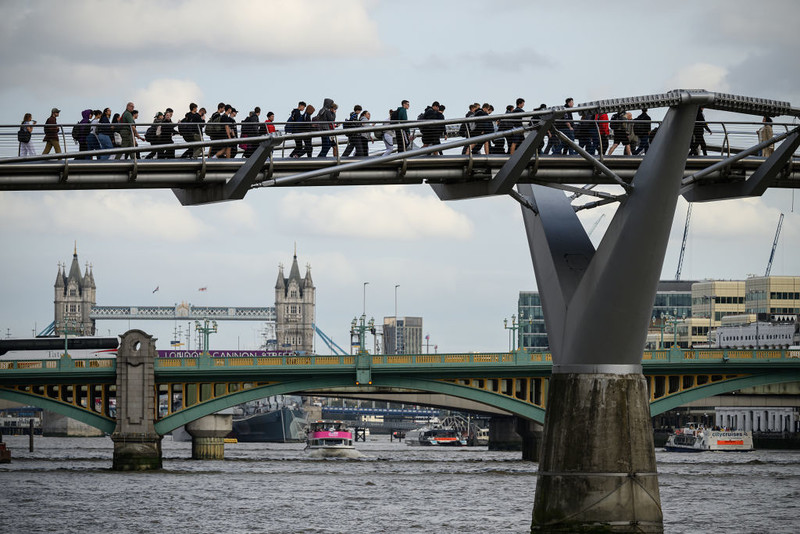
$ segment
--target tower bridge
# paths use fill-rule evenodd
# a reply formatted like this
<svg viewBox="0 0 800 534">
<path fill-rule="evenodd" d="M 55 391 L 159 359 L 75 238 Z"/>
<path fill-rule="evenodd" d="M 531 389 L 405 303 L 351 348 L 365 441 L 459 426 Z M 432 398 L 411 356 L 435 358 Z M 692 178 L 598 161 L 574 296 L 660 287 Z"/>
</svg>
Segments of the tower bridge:
<svg viewBox="0 0 800 534">
<path fill-rule="evenodd" d="M 785 355 L 756 363 L 739 362 L 734 356 L 665 363 L 681 365 L 654 382 L 645 359 L 642 351 L 678 196 L 694 203 L 762 195 L 769 188 L 800 188 L 797 151 L 800 144 L 800 127 L 789 121 L 772 139 L 750 141 L 714 157 L 687 157 L 699 108 L 756 116 L 799 118 L 800 109 L 786 102 L 697 90 L 678 90 L 660 94 L 610 99 L 490 118 L 510 118 L 520 125 L 512 129 L 378 157 L 343 159 L 287 160 L 280 153 L 288 141 L 334 135 L 338 132 L 277 133 L 247 139 L 259 147 L 244 161 L 139 161 L 69 161 L 73 154 L 0 159 L 0 191 L 170 188 L 184 206 L 241 199 L 254 189 L 265 195 L 273 187 L 408 184 L 426 184 L 444 201 L 491 196 L 507 196 L 520 205 L 551 344 L 549 378 L 518 354 L 477 362 L 468 355 L 455 356 L 464 369 L 451 368 L 452 361 L 416 361 L 375 362 L 369 354 L 357 354 L 352 361 L 297 360 L 292 381 L 274 366 L 269 373 L 254 373 L 253 362 L 196 361 L 193 370 L 202 381 L 180 391 L 190 405 L 155 422 L 156 400 L 130 401 L 140 391 L 170 395 L 170 384 L 182 383 L 189 364 L 177 363 L 160 371 L 157 385 L 149 338 L 136 330 L 123 336 L 117 370 L 116 394 L 123 400 L 114 422 L 97 413 L 92 419 L 114 430 L 115 460 L 122 465 L 158 466 L 160 433 L 235 402 L 312 387 L 381 387 L 420 388 L 489 401 L 531 421 L 545 420 L 533 515 L 533 530 L 548 532 L 578 531 L 603 526 L 618 532 L 663 532 L 663 524 L 650 422 L 652 391 L 672 392 L 661 401 L 695 391 L 718 391 L 759 380 L 797 381 L 796 360 Z M 594 157 L 557 128 L 565 111 L 598 113 L 643 107 L 667 109 L 645 157 Z M 513 135 L 525 138 L 512 155 L 420 157 Z M 598 248 L 594 247 L 575 212 L 614 203 L 618 208 Z M 482 117 L 429 122 L 412 121 L 350 129 L 353 134 L 486 120 Z M 106 370 L 91 366 L 74 370 L 98 378 L 97 385 L 87 385 L 88 406 L 102 405 L 109 378 L 99 378 Z M 578 155 L 546 158 L 537 151 L 548 131 Z M 77 391 L 62 388 L 60 384 L 29 385 L 74 403 Z M 78 153 L 85 156 L 148 152 L 149 146 Z M 239 139 L 173 145 L 177 148 L 238 145 Z M 1 376 L 38 370 L 13 368 L 0 371 Z M 4 396 L 30 395 L 28 391 L 2 389 Z M 757 155 L 767 148 L 775 148 L 767 157 Z M 784 371 L 770 376 L 772 364 Z"/>
</svg>

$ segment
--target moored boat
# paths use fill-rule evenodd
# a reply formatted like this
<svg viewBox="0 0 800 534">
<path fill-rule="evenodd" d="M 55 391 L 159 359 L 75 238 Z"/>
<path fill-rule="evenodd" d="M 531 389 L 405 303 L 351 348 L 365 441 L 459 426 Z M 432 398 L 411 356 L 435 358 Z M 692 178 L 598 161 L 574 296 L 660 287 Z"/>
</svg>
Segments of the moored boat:
<svg viewBox="0 0 800 534">
<path fill-rule="evenodd" d="M 673 452 L 733 451 L 754 451 L 752 432 L 746 431 L 709 429 L 691 426 L 678 430 L 669 436 L 665 445 L 665 450 Z"/>
<path fill-rule="evenodd" d="M 406 437 L 406 441 L 408 445 L 434 446 L 466 446 L 468 441 L 454 429 L 447 427 L 425 427 L 409 432 Z"/>
<path fill-rule="evenodd" d="M 310 452 L 313 456 L 326 457 L 355 457 L 362 456 L 355 450 L 353 433 L 342 421 L 322 420 L 310 422 L 307 437 L 306 450 Z"/>
</svg>

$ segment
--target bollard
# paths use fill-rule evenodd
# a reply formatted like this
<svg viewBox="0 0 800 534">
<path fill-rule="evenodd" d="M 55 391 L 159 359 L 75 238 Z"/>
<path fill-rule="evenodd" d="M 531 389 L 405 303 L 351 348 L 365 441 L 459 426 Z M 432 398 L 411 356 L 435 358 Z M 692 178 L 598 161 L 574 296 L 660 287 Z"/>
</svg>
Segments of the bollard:
<svg viewBox="0 0 800 534">
<path fill-rule="evenodd" d="M 29 421 L 29 452 L 33 452 L 34 450 L 34 421 L 32 417 Z"/>
</svg>

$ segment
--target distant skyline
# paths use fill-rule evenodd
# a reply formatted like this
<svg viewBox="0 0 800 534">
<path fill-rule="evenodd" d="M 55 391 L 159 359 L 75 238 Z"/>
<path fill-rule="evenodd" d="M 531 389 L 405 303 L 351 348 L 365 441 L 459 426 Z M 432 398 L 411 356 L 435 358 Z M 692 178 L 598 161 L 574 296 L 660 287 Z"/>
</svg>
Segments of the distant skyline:
<svg viewBox="0 0 800 534">
<path fill-rule="evenodd" d="M 209 0 L 173 3 L 132 1 L 0 3 L 0 57 L 5 71 L 0 83 L 0 123 L 18 125 L 26 111 L 43 123 L 53 105 L 62 109 L 60 123 L 76 122 L 82 109 L 110 107 L 116 112 L 134 100 L 143 123 L 169 105 L 181 117 L 191 101 L 211 109 L 221 100 L 236 106 L 242 119 L 255 105 L 284 121 L 299 99 L 318 104 L 327 96 L 338 102 L 340 120 L 357 102 L 380 120 L 404 98 L 411 100 L 411 117 L 435 99 L 447 105 L 446 117 L 463 116 L 470 102 L 491 102 L 498 110 L 522 96 L 529 110 L 543 103 L 560 106 L 568 95 L 578 102 L 693 88 L 784 100 L 800 107 L 800 42 L 795 35 L 800 3 L 788 0 L 755 6 L 743 0 L 659 4 L 574 2 L 565 7 L 542 3 L 449 1 L 437 3 L 365 1 L 228 1 L 224 31 L 218 24 L 220 4 Z M 265 189 L 250 191 L 243 201 L 186 208 L 168 191 L 0 192 L 0 300 L 0 335 L 27 336 L 53 319 L 53 288 L 58 262 L 70 262 L 75 240 L 81 264 L 93 263 L 99 305 L 273 305 L 278 264 L 290 265 L 295 242 L 301 268 L 310 263 L 317 292 L 317 322 L 340 346 L 348 346 L 350 320 L 362 312 L 363 283 L 367 281 L 366 310 L 377 321 L 394 314 L 394 287 L 398 284 L 398 315 L 424 317 L 424 331 L 441 352 L 507 350 L 509 338 L 502 321 L 516 312 L 518 291 L 537 289 L 518 204 L 508 197 L 441 203 L 427 185 Z M 772 274 L 800 275 L 800 197 L 792 190 L 769 190 L 762 198 L 695 204 L 682 277 L 736 279 L 764 273 L 780 212 L 786 214 Z M 256 323 L 222 323 L 210 342 L 217 348 L 252 348 L 260 340 Z M 662 274 L 665 280 L 675 276 L 687 202 L 679 200 Z M 613 206 L 580 212 L 585 228 L 607 214 L 591 237 L 597 245 L 613 215 Z M 159 348 L 168 348 L 174 325 L 164 321 L 130 324 L 157 335 Z M 124 322 L 101 322 L 98 332 L 120 334 L 130 326 Z M 724 116 L 710 109 L 708 120 Z"/>
</svg>

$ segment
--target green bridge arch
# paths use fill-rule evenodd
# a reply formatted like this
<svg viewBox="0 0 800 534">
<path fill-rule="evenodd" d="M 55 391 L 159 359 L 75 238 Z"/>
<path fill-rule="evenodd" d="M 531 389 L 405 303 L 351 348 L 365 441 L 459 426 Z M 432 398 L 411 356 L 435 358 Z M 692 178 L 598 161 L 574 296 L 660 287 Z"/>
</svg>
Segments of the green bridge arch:
<svg viewBox="0 0 800 534">
<path fill-rule="evenodd" d="M 194 405 L 155 422 L 155 430 L 162 436 L 189 422 L 239 404 L 271 396 L 338 387 L 351 387 L 355 384 L 351 375 L 336 377 L 319 377 L 291 380 L 244 390 Z M 395 388 L 448 395 L 473 401 L 504 410 L 514 415 L 543 424 L 545 416 L 545 409 L 510 397 L 483 390 L 433 379 L 383 376 L 374 377 L 372 387 Z M 751 375 L 700 386 L 653 401 L 650 405 L 650 415 L 655 416 L 691 402 L 718 395 L 756 386 L 800 381 L 800 369 L 786 369 L 779 371 Z M 110 434 L 115 430 L 116 420 L 77 406 L 16 390 L 0 388 L 0 399 L 39 407 L 71 418 Z"/>
<path fill-rule="evenodd" d="M 156 422 L 154 427 L 158 433 L 163 435 L 189 422 L 239 404 L 271 396 L 328 388 L 353 386 L 352 376 L 299 379 L 262 386 L 241 391 L 201 403 L 179 411 Z M 504 410 L 521 417 L 543 423 L 545 410 L 534 405 L 502 395 L 474 388 L 431 379 L 415 378 L 373 377 L 372 387 L 380 387 L 408 389 L 424 392 L 443 394 L 470 400 Z"/>
<path fill-rule="evenodd" d="M 691 402 L 713 396 L 756 386 L 800 381 L 800 370 L 793 369 L 784 370 L 760 374 L 754 374 L 695 387 L 654 401 L 650 403 L 650 416 L 655 416 Z"/>
<path fill-rule="evenodd" d="M 105 433 L 110 434 L 114 431 L 116 424 L 115 420 L 90 411 L 86 409 L 62 402 L 35 395 L 29 394 L 24 392 L 0 388 L 0 399 L 8 400 L 14 402 L 34 406 L 60 414 L 86 424 L 90 426 L 98 429 Z"/>
</svg>

